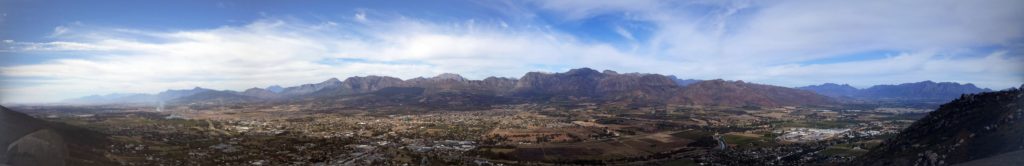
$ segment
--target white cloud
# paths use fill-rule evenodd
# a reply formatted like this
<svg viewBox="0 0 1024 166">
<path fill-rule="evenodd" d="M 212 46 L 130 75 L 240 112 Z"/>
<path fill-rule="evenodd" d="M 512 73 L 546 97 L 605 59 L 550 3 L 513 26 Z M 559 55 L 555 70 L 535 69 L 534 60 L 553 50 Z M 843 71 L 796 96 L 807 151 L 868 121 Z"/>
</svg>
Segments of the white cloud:
<svg viewBox="0 0 1024 166">
<path fill-rule="evenodd" d="M 550 27 L 546 19 L 530 22 L 538 16 L 525 7 L 507 3 L 496 4 L 509 19 L 470 18 L 465 21 L 432 21 L 403 16 L 377 16 L 368 20 L 366 10 L 357 10 L 348 21 L 338 20 L 310 23 L 295 20 L 263 19 L 246 25 L 174 31 L 154 31 L 134 29 L 76 28 L 55 28 L 53 41 L 8 43 L 23 52 L 62 52 L 80 55 L 42 62 L 0 68 L 0 101 L 51 101 L 84 95 L 117 92 L 153 92 L 197 86 L 234 90 L 278 84 L 288 86 L 359 75 L 386 75 L 407 78 L 450 72 L 477 79 L 489 76 L 517 77 L 530 70 L 560 71 L 577 67 L 668 74 L 701 79 L 725 78 L 792 86 L 833 82 L 864 85 L 928 80 L 970 82 L 986 87 L 1001 88 L 1016 86 L 1024 81 L 1024 62 L 1019 41 L 1024 35 L 1024 5 L 1019 1 L 936 1 L 916 2 L 828 1 L 687 1 L 539 1 L 536 7 L 553 12 L 570 22 L 602 15 L 626 15 L 627 21 L 651 24 L 650 28 L 612 26 L 612 32 L 628 39 L 633 49 L 623 50 L 610 43 L 590 41 Z M 896 51 L 896 57 L 851 60 L 831 63 L 809 63 L 817 60 L 845 58 L 849 55 L 874 51 Z M 1007 49 L 977 50 L 973 47 L 1002 47 Z"/>
<path fill-rule="evenodd" d="M 625 38 L 630 40 L 631 41 L 635 41 L 635 39 L 632 34 L 632 33 L 625 29 L 620 26 L 616 26 L 616 28 L 614 29 L 616 33 Z"/>
<path fill-rule="evenodd" d="M 574 67 L 597 66 L 639 70 L 648 65 L 671 65 L 666 62 L 643 58 L 636 58 L 603 44 L 581 44 L 571 36 L 558 33 L 526 29 L 507 29 L 496 23 L 492 25 L 473 22 L 462 24 L 437 23 L 400 18 L 388 21 L 367 21 L 365 26 L 333 26 L 329 23 L 311 24 L 270 19 L 258 21 L 244 26 L 173 32 L 152 32 L 141 30 L 120 30 L 116 32 L 90 33 L 107 35 L 93 36 L 77 41 L 60 41 L 44 43 L 25 43 L 22 51 L 60 51 L 84 54 L 90 56 L 65 58 L 38 64 L 30 64 L 0 68 L 0 76 L 15 78 L 4 82 L 19 82 L 32 85 L 1 87 L 2 101 L 51 101 L 84 95 L 117 92 L 138 92 L 151 93 L 169 89 L 180 89 L 200 86 L 212 88 L 240 90 L 277 84 L 288 86 L 317 82 L 332 77 L 345 77 L 363 75 L 386 75 L 404 78 L 435 75 L 446 72 L 462 73 L 471 78 L 481 78 L 493 75 L 515 77 L 529 71 L 540 70 L 533 66 L 561 66 Z M 48 81 L 25 83 L 34 79 L 21 80 L 17 78 L 41 78 Z M 342 59 L 339 63 L 331 59 Z"/>
<path fill-rule="evenodd" d="M 994 64 L 1009 66 L 1024 66 L 1018 57 L 1024 53 L 1010 49 L 1004 56 L 985 56 L 993 51 L 964 54 L 950 54 L 961 50 L 982 47 L 1014 47 L 1024 36 L 1024 1 L 1005 0 L 975 1 L 942 0 L 938 1 L 810 1 L 640 1 L 636 3 L 615 1 L 536 1 L 541 8 L 558 13 L 568 21 L 581 20 L 601 16 L 629 15 L 628 19 L 654 24 L 656 28 L 638 51 L 643 56 L 663 56 L 686 65 L 669 69 L 682 77 L 741 79 L 795 86 L 822 82 L 809 81 L 821 77 L 833 78 L 825 81 L 843 82 L 861 85 L 881 82 L 893 83 L 912 79 L 944 81 L 978 82 L 982 86 L 1003 88 L 1018 85 L 1024 81 L 1024 75 L 1018 70 L 997 70 L 976 62 L 986 59 Z M 847 58 L 856 54 L 876 51 L 890 51 L 914 54 L 916 58 L 904 57 L 880 60 L 855 60 L 857 65 L 828 64 L 813 67 L 801 64 L 826 59 Z M 832 77 L 829 72 L 866 75 L 894 75 L 890 81 L 879 79 L 864 81 L 858 77 Z M 921 67 L 908 69 L 899 65 L 911 62 L 925 64 L 944 64 L 957 66 L 942 70 Z M 773 69 L 774 75 L 792 77 L 777 77 L 765 74 L 764 69 Z M 971 74 L 975 79 L 962 79 L 964 74 Z"/>
<path fill-rule="evenodd" d="M 882 59 L 825 64 L 801 65 L 797 64 L 779 65 L 765 68 L 761 80 L 772 78 L 777 81 L 776 83 L 801 85 L 816 84 L 823 82 L 846 82 L 850 80 L 856 80 L 855 85 L 864 87 L 879 84 L 889 84 L 905 82 L 914 82 L 926 80 L 942 79 L 937 81 L 949 81 L 980 84 L 987 87 L 1004 88 L 1019 86 L 1024 80 L 1020 76 L 1024 76 L 1024 57 L 1018 56 L 1008 56 L 1006 51 L 1002 51 L 976 57 L 959 57 L 949 56 L 928 51 L 908 53 Z"/>
</svg>

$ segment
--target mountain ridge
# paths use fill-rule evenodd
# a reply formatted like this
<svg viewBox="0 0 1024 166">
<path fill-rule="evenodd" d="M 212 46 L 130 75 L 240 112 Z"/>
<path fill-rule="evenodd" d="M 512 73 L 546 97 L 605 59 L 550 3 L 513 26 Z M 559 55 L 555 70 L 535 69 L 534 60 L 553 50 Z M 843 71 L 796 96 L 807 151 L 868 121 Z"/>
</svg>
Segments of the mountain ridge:
<svg viewBox="0 0 1024 166">
<path fill-rule="evenodd" d="M 288 87 L 272 86 L 265 88 L 253 87 L 240 92 L 227 90 L 221 91 L 197 87 L 192 89 L 176 90 L 168 90 L 154 95 L 144 94 L 134 99 L 147 99 L 142 102 L 125 100 L 124 103 L 145 103 L 168 102 L 172 104 L 201 103 L 223 103 L 302 100 L 336 100 L 328 98 L 344 98 L 357 94 L 365 94 L 388 88 L 422 88 L 422 93 L 415 98 L 422 102 L 446 102 L 441 99 L 455 99 L 472 102 L 472 98 L 494 98 L 487 101 L 545 102 L 562 100 L 581 101 L 668 104 L 745 106 L 750 105 L 771 106 L 794 105 L 828 105 L 835 104 L 832 99 L 803 90 L 778 86 L 757 84 L 738 81 L 680 79 L 674 76 L 644 73 L 621 73 L 609 70 L 599 71 L 589 68 L 578 68 L 559 73 L 537 72 L 529 72 L 518 78 L 490 77 L 480 80 L 471 80 L 454 73 L 444 73 L 429 78 L 419 77 L 406 80 L 387 76 L 354 76 L 343 79 L 331 78 L 321 82 Z"/>
<path fill-rule="evenodd" d="M 977 88 L 974 84 L 968 83 L 962 84 L 954 82 L 935 82 L 927 80 L 919 82 L 906 83 L 891 85 L 887 84 L 881 85 L 876 85 L 862 89 L 856 88 L 847 84 L 826 83 L 819 85 L 814 85 L 799 87 L 797 89 L 809 90 L 822 95 L 843 99 L 878 101 L 919 101 L 943 103 L 950 101 L 958 97 L 962 94 L 968 94 L 993 91 L 991 89 L 985 88 Z"/>
</svg>

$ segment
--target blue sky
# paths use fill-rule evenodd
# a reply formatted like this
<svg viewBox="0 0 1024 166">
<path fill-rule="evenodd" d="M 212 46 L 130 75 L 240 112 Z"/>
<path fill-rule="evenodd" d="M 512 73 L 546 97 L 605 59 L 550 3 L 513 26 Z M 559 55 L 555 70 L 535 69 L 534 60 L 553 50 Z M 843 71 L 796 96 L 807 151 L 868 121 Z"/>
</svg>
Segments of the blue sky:
<svg viewBox="0 0 1024 166">
<path fill-rule="evenodd" d="M 968 83 L 995 89 L 1019 86 L 1024 80 L 1024 2 L 1015 0 L 841 1 L 573 1 L 297 1 L 40 1 L 0 0 L 0 103 L 49 102 L 86 95 L 113 93 L 153 93 L 168 89 L 184 89 L 197 86 L 234 90 L 273 85 L 291 86 L 322 81 L 332 77 L 384 75 L 408 78 L 457 72 L 473 80 L 490 76 L 517 77 L 528 71 L 558 72 L 580 67 L 672 75 L 683 78 L 710 79 L 720 78 L 794 87 L 828 82 L 845 83 L 860 87 L 928 80 Z"/>
</svg>

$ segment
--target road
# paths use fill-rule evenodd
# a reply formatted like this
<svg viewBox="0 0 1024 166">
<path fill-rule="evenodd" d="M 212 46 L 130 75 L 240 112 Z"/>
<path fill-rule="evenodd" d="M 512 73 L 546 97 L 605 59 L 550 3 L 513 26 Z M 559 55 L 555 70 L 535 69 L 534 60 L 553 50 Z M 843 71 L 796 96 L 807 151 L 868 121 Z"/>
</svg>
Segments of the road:
<svg viewBox="0 0 1024 166">
<path fill-rule="evenodd" d="M 727 148 L 727 144 L 724 140 L 724 135 L 722 136 L 715 136 L 715 139 L 718 141 L 719 145 L 716 149 L 723 150 L 725 150 Z"/>
</svg>

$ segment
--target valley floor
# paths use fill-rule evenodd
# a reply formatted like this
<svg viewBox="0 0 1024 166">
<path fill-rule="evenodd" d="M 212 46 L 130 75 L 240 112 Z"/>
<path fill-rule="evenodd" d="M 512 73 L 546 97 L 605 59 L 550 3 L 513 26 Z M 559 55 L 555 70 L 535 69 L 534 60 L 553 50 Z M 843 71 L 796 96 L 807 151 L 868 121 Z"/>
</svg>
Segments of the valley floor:
<svg viewBox="0 0 1024 166">
<path fill-rule="evenodd" d="M 100 106 L 79 108 L 75 111 L 51 107 L 28 107 L 15 109 L 47 120 L 79 126 L 107 134 L 114 143 L 106 149 L 106 157 L 126 165 L 405 165 L 556 165 L 560 164 L 629 165 L 686 165 L 813 164 L 844 163 L 874 147 L 882 140 L 912 123 L 921 113 L 900 114 L 884 110 L 863 110 L 785 107 L 771 108 L 691 107 L 687 106 L 633 107 L 584 103 L 571 105 L 541 104 L 503 105 L 476 111 L 427 111 L 397 108 L 324 108 L 308 105 L 243 106 L 196 109 L 183 106 L 164 108 L 161 112 L 150 108 L 123 106 Z"/>
</svg>

